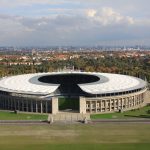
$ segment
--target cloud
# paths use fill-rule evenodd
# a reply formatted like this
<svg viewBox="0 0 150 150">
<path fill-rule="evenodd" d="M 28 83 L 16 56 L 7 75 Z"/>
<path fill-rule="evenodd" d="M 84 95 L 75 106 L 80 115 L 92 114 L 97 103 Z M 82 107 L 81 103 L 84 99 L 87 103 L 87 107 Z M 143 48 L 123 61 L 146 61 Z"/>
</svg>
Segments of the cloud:
<svg viewBox="0 0 150 150">
<path fill-rule="evenodd" d="M 150 33 L 149 29 L 150 25 L 150 20 L 146 18 L 136 18 L 132 16 L 122 14 L 113 8 L 109 7 L 102 7 L 97 9 L 95 8 L 86 8 L 82 9 L 78 8 L 80 13 L 75 13 L 74 9 L 66 8 L 61 9 L 57 8 L 48 9 L 48 11 L 58 11 L 63 13 L 60 13 L 53 15 L 50 14 L 45 16 L 39 17 L 41 16 L 35 17 L 29 17 L 21 15 L 12 15 L 0 14 L 0 45 L 14 45 L 18 46 L 23 45 L 27 46 L 38 45 L 42 46 L 46 45 L 94 45 L 102 43 L 112 43 L 115 41 L 119 41 L 117 42 L 123 44 L 123 41 L 130 43 L 129 41 L 133 41 L 133 43 L 137 43 L 137 41 L 144 43 L 142 39 L 146 39 L 145 42 L 147 42 L 150 37 Z"/>
<path fill-rule="evenodd" d="M 90 16 L 92 20 L 98 22 L 102 25 L 107 26 L 105 25 L 120 24 L 134 24 L 134 20 L 133 18 L 128 16 L 124 16 L 119 13 L 115 11 L 111 8 L 107 7 L 105 7 L 99 10 L 97 10 L 91 9 L 87 11 L 87 15 L 89 18 Z"/>
<path fill-rule="evenodd" d="M 63 4 L 67 1 L 63 0 L 59 1 L 60 0 L 1 0 L 0 3 L 0 7 L 14 7 L 25 6 L 40 5 L 51 5 L 49 4 L 53 5 L 52 4 L 54 5 Z"/>
<path fill-rule="evenodd" d="M 88 11 L 86 12 L 88 17 L 95 17 L 95 16 L 97 12 L 97 11 L 93 9 L 88 9 L 90 10 L 86 10 Z"/>
</svg>

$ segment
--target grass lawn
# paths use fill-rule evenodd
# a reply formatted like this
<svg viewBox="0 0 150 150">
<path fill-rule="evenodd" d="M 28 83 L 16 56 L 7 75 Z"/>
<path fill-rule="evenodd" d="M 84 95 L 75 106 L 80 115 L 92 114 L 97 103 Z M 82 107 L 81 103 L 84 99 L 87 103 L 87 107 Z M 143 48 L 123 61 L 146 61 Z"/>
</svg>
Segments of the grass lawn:
<svg viewBox="0 0 150 150">
<path fill-rule="evenodd" d="M 3 150 L 114 150 L 112 149 L 119 150 L 149 150 L 150 146 L 150 124 L 129 124 L 125 123 L 125 124 L 102 123 L 100 124 L 93 124 L 87 125 L 83 124 L 73 125 L 60 125 L 38 126 L 0 126 L 0 149 Z"/>
<path fill-rule="evenodd" d="M 99 119 L 103 118 L 104 120 L 104 118 L 109 119 L 118 118 L 119 120 L 119 118 L 123 119 L 130 118 L 150 118 L 150 113 L 148 113 L 148 110 L 150 110 L 150 106 L 145 106 L 145 107 L 135 110 L 133 110 L 121 113 L 116 113 L 100 114 L 93 114 L 91 115 L 91 119 Z M 48 115 L 36 114 L 31 114 L 21 113 L 15 114 L 14 112 L 10 112 L 0 111 L 0 120 L 47 120 Z"/>
<path fill-rule="evenodd" d="M 48 115 L 34 114 L 27 114 L 23 113 L 25 114 L 21 113 L 15 114 L 14 112 L 10 112 L 0 111 L 0 120 L 47 120 Z"/>
<path fill-rule="evenodd" d="M 97 119 L 104 118 L 102 119 L 106 118 L 108 119 L 119 118 L 123 119 L 130 118 L 150 118 L 150 113 L 148 113 L 148 110 L 150 110 L 150 106 L 146 106 L 144 107 L 139 109 L 128 111 L 121 113 L 115 113 L 101 114 L 95 114 L 91 115 L 91 118 L 93 119 Z"/>
</svg>

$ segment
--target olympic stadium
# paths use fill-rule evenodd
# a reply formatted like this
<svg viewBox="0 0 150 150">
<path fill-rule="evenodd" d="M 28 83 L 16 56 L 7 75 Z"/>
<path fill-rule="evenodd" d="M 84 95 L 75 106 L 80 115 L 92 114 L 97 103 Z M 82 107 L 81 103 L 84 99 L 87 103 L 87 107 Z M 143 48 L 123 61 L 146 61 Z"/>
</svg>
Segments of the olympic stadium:
<svg viewBox="0 0 150 150">
<path fill-rule="evenodd" d="M 147 89 L 147 84 L 144 80 L 134 77 L 125 75 L 117 74 L 104 73 L 76 72 L 51 72 L 47 73 L 26 74 L 0 78 L 0 110 L 9 110 L 36 113 L 49 113 L 56 114 L 60 111 L 69 110 L 84 114 L 89 113 L 104 113 L 129 110 L 141 107 L 143 106 L 145 100 L 145 96 Z"/>
</svg>

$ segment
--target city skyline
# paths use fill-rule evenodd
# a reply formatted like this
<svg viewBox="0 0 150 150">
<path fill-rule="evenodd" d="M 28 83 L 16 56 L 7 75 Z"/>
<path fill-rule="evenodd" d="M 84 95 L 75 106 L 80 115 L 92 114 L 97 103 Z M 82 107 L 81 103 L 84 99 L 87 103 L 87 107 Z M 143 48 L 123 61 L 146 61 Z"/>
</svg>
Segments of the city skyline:
<svg viewBox="0 0 150 150">
<path fill-rule="evenodd" d="M 53 46 L 57 45 L 64 46 L 85 46 L 108 45 L 146 45 L 150 46 L 150 33 L 149 29 L 150 25 L 150 15 L 149 6 L 150 2 L 147 0 L 116 0 L 114 4 L 114 0 L 75 0 L 77 1 L 69 0 L 13 0 L 1 0 L 0 3 L 0 46 Z"/>
</svg>

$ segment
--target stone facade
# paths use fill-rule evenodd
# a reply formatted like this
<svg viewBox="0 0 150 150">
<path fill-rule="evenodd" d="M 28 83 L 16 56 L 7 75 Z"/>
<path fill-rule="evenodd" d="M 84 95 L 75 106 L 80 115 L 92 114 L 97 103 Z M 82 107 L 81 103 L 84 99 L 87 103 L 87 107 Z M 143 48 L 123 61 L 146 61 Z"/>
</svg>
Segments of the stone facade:
<svg viewBox="0 0 150 150">
<path fill-rule="evenodd" d="M 85 114 L 88 113 L 106 113 L 119 111 L 123 111 L 130 110 L 136 108 L 142 107 L 145 104 L 146 94 L 147 89 L 145 88 L 140 91 L 128 94 L 115 96 L 101 97 L 96 97 L 90 98 L 84 97 L 80 97 L 79 102 L 79 113 Z M 15 110 L 24 112 L 39 113 L 50 113 L 54 114 L 58 113 L 59 110 L 58 105 L 58 97 L 54 97 L 49 99 L 49 100 L 37 98 L 21 97 L 13 96 L 5 94 L 0 94 L 0 109 L 5 110 L 10 110 L 15 111 Z"/>
<path fill-rule="evenodd" d="M 124 111 L 130 110 L 136 108 L 142 107 L 145 103 L 144 104 L 146 93 L 146 89 L 143 90 L 136 93 L 129 94 L 118 96 L 105 97 L 99 98 L 87 98 L 85 99 L 86 103 L 86 113 L 105 113 L 109 112 Z"/>
<path fill-rule="evenodd" d="M 15 110 L 24 112 L 39 113 L 51 113 L 52 111 L 52 101 L 48 100 L 28 98 L 19 97 L 15 97 L 7 95 L 0 95 L 0 109 L 5 110 L 9 110 L 13 111 Z"/>
</svg>

